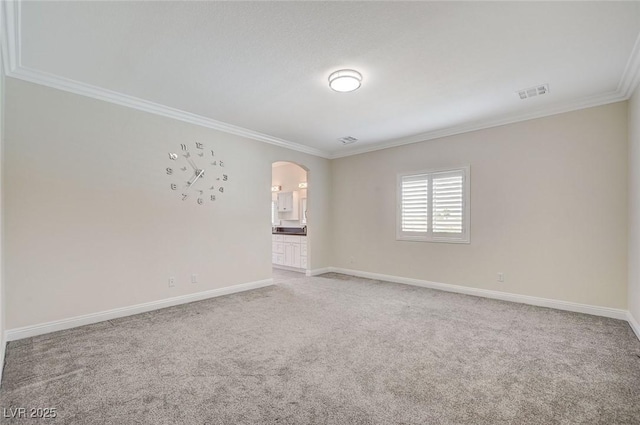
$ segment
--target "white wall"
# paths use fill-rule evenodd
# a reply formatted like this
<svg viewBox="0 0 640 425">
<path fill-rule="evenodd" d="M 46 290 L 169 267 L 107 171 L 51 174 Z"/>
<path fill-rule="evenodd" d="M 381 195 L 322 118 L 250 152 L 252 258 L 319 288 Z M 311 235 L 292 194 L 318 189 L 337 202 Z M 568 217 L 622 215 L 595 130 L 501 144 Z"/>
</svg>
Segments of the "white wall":
<svg viewBox="0 0 640 425">
<path fill-rule="evenodd" d="M 629 237 L 628 252 L 628 311 L 635 321 L 636 332 L 640 332 L 637 327 L 640 322 L 640 88 L 636 90 L 629 102 L 629 149 L 628 154 L 629 180 L 628 193 L 629 201 L 628 224 Z"/>
<path fill-rule="evenodd" d="M 333 265 L 342 268 L 554 299 L 598 306 L 626 309 L 627 269 L 627 103 L 614 104 L 339 159 L 332 161 L 333 215 Z M 396 205 L 396 175 L 401 172 L 471 165 L 471 244 L 450 244 L 395 241 Z M 497 283 L 497 272 L 504 272 L 505 283 Z"/>
<path fill-rule="evenodd" d="M 5 258 L 7 329 L 13 329 L 206 290 L 271 278 L 270 194 L 272 162 L 279 160 L 292 161 L 307 167 L 314 186 L 309 204 L 314 225 L 309 234 L 312 268 L 329 267 L 329 161 L 324 159 L 178 121 L 13 79 L 6 79 L 5 175 L 2 183 L 5 196 Z M 204 207 L 182 201 L 170 190 L 165 168 L 169 166 L 167 153 L 177 150 L 180 143 L 198 140 L 213 146 L 226 162 L 230 178 L 227 190 L 214 205 Z M 188 283 L 191 273 L 198 273 L 200 284 Z M 177 287 L 168 288 L 168 276 L 177 277 Z"/>
<path fill-rule="evenodd" d="M 291 163 L 291 164 L 278 165 L 273 167 L 272 176 L 272 185 L 276 185 L 281 186 L 281 192 L 298 192 L 299 204 L 302 199 L 307 197 L 307 189 L 300 189 L 298 185 L 301 182 L 307 182 L 307 172 L 300 166 Z M 298 220 L 289 220 L 282 219 L 280 225 L 294 227 L 301 226 L 301 216 L 300 214 Z M 273 192 L 272 195 L 272 200 L 277 200 L 277 193 Z M 284 214 L 280 213 L 282 217 L 287 217 L 288 212 Z"/>
</svg>

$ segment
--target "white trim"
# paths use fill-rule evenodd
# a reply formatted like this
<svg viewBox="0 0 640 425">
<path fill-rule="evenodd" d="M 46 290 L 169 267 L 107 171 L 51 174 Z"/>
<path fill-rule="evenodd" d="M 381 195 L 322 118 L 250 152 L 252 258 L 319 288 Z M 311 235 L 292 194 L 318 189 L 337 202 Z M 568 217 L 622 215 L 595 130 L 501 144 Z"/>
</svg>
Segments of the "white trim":
<svg viewBox="0 0 640 425">
<path fill-rule="evenodd" d="M 288 149 L 326 158 L 330 157 L 328 153 L 318 149 L 258 132 L 160 104 L 59 76 L 22 66 L 21 57 L 21 10 L 22 0 L 1 1 L 4 12 L 0 26 L 5 28 L 3 40 L 2 52 L 5 58 L 5 72 L 7 76 L 100 100 L 174 119 L 263 142 Z"/>
<path fill-rule="evenodd" d="M 0 354 L 0 383 L 2 380 L 4 369 L 5 357 L 7 341 L 3 334 L 0 338 L 1 339 Z"/>
<path fill-rule="evenodd" d="M 623 94 L 626 99 L 630 98 L 638 85 L 640 78 L 640 34 L 636 40 L 617 88 L 617 92 Z"/>
<path fill-rule="evenodd" d="M 601 95 L 591 96 L 538 110 L 516 115 L 483 120 L 472 123 L 464 123 L 445 128 L 387 141 L 380 144 L 342 151 L 333 151 L 329 157 L 330 159 L 334 159 L 371 152 L 389 148 L 457 135 L 506 125 L 560 114 L 573 111 L 624 101 L 628 99 L 624 94 L 617 92 L 611 92 Z"/>
<path fill-rule="evenodd" d="M 470 165 L 461 166 L 441 168 L 397 173 L 396 178 L 396 240 L 414 242 L 470 244 Z M 462 196 L 463 206 L 462 204 L 463 216 L 462 229 L 463 231 L 461 235 L 434 235 L 433 228 L 433 183 L 434 175 L 446 173 L 455 173 L 462 172 L 463 183 L 462 186 L 463 191 Z M 407 232 L 402 230 L 402 181 L 404 177 L 422 176 L 423 175 L 427 176 L 425 178 L 428 182 L 428 198 L 427 207 L 428 211 L 427 215 L 428 227 L 427 232 Z"/>
<path fill-rule="evenodd" d="M 6 326 L 6 313 L 5 266 L 4 254 L 5 250 L 4 237 L 5 233 L 4 222 L 4 194 L 0 188 L 0 383 L 3 375 L 6 346 L 6 340 L 4 334 L 4 330 Z M 4 120 L 5 116 L 5 77 L 8 58 L 7 37 L 9 33 L 0 28 L 0 47 L 2 51 L 0 53 L 0 183 L 2 182 L 4 173 L 4 156 L 5 124 Z M 0 3 L 0 23 L 4 22 L 4 16 L 7 5 Z"/>
<path fill-rule="evenodd" d="M 2 40 L 2 49 L 4 72 L 7 76 L 18 67 L 20 60 L 20 27 L 20 11 L 21 3 L 12 1 L 2 1 L 0 5 L 2 20 L 0 23 L 0 28 L 4 28 L 1 36 Z"/>
<path fill-rule="evenodd" d="M 628 319 L 626 310 L 582 304 L 571 302 L 503 292 L 436 282 L 381 274 L 341 268 L 331 268 L 333 272 L 355 276 L 422 287 L 463 294 L 495 299 L 569 311 L 624 320 Z"/>
<path fill-rule="evenodd" d="M 328 158 L 328 154 L 324 151 L 230 124 L 167 106 L 102 88 L 50 74 L 25 67 L 20 67 L 10 72 L 9 76 L 26 81 L 123 106 L 205 127 L 278 146 L 288 149 L 326 158 Z"/>
<path fill-rule="evenodd" d="M 283 270 L 297 272 L 305 274 L 306 269 L 302 268 L 298 268 L 290 266 L 283 265 L 272 263 L 272 268 L 275 268 Z"/>
<path fill-rule="evenodd" d="M 293 150 L 328 159 L 334 159 L 446 137 L 505 125 L 613 103 L 629 99 L 617 92 L 594 96 L 528 113 L 494 119 L 484 120 L 470 124 L 466 123 L 428 132 L 388 141 L 348 151 L 326 151 L 304 145 L 219 121 L 209 118 L 106 89 L 57 76 L 25 67 L 19 66 L 6 72 L 10 77 L 127 107 L 209 128 Z"/>
<path fill-rule="evenodd" d="M 640 340 L 640 325 L 635 319 L 632 315 L 630 311 L 627 311 L 627 316 L 626 318 L 630 326 L 634 332 L 637 338 Z"/>
<path fill-rule="evenodd" d="M 310 277 L 319 275 L 332 272 L 334 268 L 330 267 L 324 267 L 326 268 L 322 268 L 310 270 L 306 270 L 306 276 Z"/>
<path fill-rule="evenodd" d="M 258 281 L 246 283 L 189 294 L 110 310 L 29 326 L 9 330 L 5 331 L 5 341 L 12 341 L 58 331 L 100 322 L 108 320 L 142 313 L 173 306 L 231 294 L 255 289 L 273 285 L 273 278 Z"/>
<path fill-rule="evenodd" d="M 640 81 L 640 35 L 635 43 L 616 91 L 595 96 L 591 96 L 530 112 L 498 118 L 483 120 L 473 123 L 466 123 L 402 138 L 395 139 L 370 146 L 346 150 L 333 151 L 329 152 L 232 125 L 166 106 L 147 101 L 61 77 L 22 67 L 20 58 L 21 44 L 20 13 L 22 0 L 0 2 L 4 7 L 4 20 L 0 26 L 5 28 L 6 34 L 2 49 L 6 59 L 4 66 L 6 75 L 12 77 L 140 110 L 264 142 L 285 148 L 325 158 L 332 159 L 350 156 L 475 131 L 597 106 L 628 100 Z"/>
</svg>

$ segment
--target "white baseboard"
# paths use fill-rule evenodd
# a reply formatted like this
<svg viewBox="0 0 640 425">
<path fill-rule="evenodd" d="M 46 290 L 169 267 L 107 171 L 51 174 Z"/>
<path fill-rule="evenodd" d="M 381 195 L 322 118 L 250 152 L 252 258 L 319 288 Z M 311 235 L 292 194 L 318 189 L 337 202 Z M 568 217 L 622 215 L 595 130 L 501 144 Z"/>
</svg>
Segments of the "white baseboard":
<svg viewBox="0 0 640 425">
<path fill-rule="evenodd" d="M 173 306 L 220 296 L 241 292 L 273 285 L 273 278 L 263 280 L 214 289 L 136 305 L 109 310 L 91 314 L 64 319 L 45 323 L 7 330 L 5 333 L 5 341 L 12 341 L 53 332 L 100 322 L 108 320 L 137 314 Z M 4 355 L 4 346 L 2 353 Z"/>
<path fill-rule="evenodd" d="M 5 357 L 7 341 L 3 334 L 0 337 L 0 383 L 2 380 L 4 365 Z"/>
<path fill-rule="evenodd" d="M 282 270 L 292 271 L 301 273 L 305 273 L 306 271 L 305 269 L 282 265 L 276 264 L 272 264 L 272 268 L 274 268 Z"/>
<path fill-rule="evenodd" d="M 624 320 L 628 320 L 628 312 L 624 310 L 576 303 L 517 294 L 462 286 L 428 281 L 381 274 L 348 269 L 330 267 L 330 271 L 354 276 L 386 281 L 422 287 L 476 296 L 520 303 L 569 311 Z"/>
<path fill-rule="evenodd" d="M 320 269 L 306 270 L 306 276 L 314 276 L 331 272 L 434 289 L 539 306 L 613 318 L 627 321 L 640 340 L 640 326 L 633 316 L 626 310 L 582 304 L 489 290 L 401 277 L 334 267 L 328 267 Z M 8 330 L 4 334 L 4 341 L 0 341 L 0 375 L 4 362 L 6 342 L 44 334 L 108 320 L 201 300 L 250 290 L 273 285 L 273 279 L 266 279 L 260 281 L 252 282 L 175 297 L 76 317 Z"/>
<path fill-rule="evenodd" d="M 333 268 L 329 267 L 325 267 L 327 268 L 323 268 L 311 270 L 307 270 L 306 272 L 306 276 L 316 276 L 321 274 L 328 273 L 333 271 Z"/>
<path fill-rule="evenodd" d="M 639 340 L 640 340 L 640 325 L 628 310 L 626 318 L 630 326 Z"/>
</svg>

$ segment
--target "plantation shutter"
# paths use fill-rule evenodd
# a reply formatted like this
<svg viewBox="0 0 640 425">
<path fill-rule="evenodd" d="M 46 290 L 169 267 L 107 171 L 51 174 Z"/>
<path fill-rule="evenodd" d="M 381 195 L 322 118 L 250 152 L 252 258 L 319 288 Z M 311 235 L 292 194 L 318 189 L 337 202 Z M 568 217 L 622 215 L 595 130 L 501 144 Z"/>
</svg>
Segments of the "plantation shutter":
<svg viewBox="0 0 640 425">
<path fill-rule="evenodd" d="M 426 233 L 428 230 L 428 175 L 414 175 L 402 177 L 401 186 L 401 226 L 402 232 L 417 232 Z"/>
<path fill-rule="evenodd" d="M 436 173 L 432 174 L 432 230 L 434 234 L 442 233 L 451 234 L 463 234 L 464 212 L 464 198 L 463 193 L 464 175 L 462 170 L 450 172 Z"/>
<path fill-rule="evenodd" d="M 457 243 L 470 243 L 469 222 L 469 166 L 454 169 L 425 171 L 414 174 L 399 174 L 397 182 L 397 216 L 396 239 L 400 240 Z"/>
</svg>

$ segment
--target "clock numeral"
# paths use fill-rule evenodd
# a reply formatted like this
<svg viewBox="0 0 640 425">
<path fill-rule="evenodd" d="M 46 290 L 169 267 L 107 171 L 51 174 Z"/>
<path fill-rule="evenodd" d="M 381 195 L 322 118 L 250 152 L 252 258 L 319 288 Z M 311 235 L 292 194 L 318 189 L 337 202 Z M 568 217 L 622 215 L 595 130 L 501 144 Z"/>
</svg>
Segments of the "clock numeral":
<svg viewBox="0 0 640 425">
<path fill-rule="evenodd" d="M 188 149 L 186 144 L 181 144 L 181 148 L 183 151 L 187 151 Z"/>
<path fill-rule="evenodd" d="M 224 174 L 223 173 L 223 178 L 222 180 L 224 181 L 228 181 L 228 175 Z"/>
<path fill-rule="evenodd" d="M 199 198 L 198 197 L 197 202 L 199 205 L 203 205 L 204 202 L 202 198 Z"/>
<path fill-rule="evenodd" d="M 224 191 L 224 187 L 220 187 L 219 190 L 219 192 L 223 193 Z"/>
<path fill-rule="evenodd" d="M 196 154 L 200 157 L 203 157 L 204 156 L 204 152 L 203 152 Z"/>
<path fill-rule="evenodd" d="M 215 190 L 215 186 L 211 186 L 210 189 L 211 190 Z"/>
<path fill-rule="evenodd" d="M 172 175 L 173 173 L 173 169 L 169 167 L 167 167 L 166 170 L 166 174 L 168 175 Z"/>
<path fill-rule="evenodd" d="M 184 155 L 182 155 L 186 158 L 190 158 L 190 156 L 191 156 L 189 152 L 188 152 Z"/>
<path fill-rule="evenodd" d="M 203 144 L 198 142 L 194 143 L 196 144 L 196 148 L 199 149 L 203 149 Z"/>
<path fill-rule="evenodd" d="M 214 161 L 210 164 L 213 165 L 215 165 L 213 166 L 217 165 L 217 161 Z"/>
<path fill-rule="evenodd" d="M 215 201 L 216 200 L 216 196 L 215 195 L 211 195 L 211 201 Z"/>
<path fill-rule="evenodd" d="M 177 185 L 175 184 L 171 184 L 171 186 L 170 186 L 172 190 L 177 190 Z"/>
<path fill-rule="evenodd" d="M 169 158 L 172 160 L 176 160 L 178 157 L 179 156 L 175 153 L 169 153 Z"/>
<path fill-rule="evenodd" d="M 202 195 L 203 195 L 203 190 L 198 190 L 199 194 Z"/>
<path fill-rule="evenodd" d="M 213 150 L 211 150 L 211 155 L 214 156 L 215 156 L 215 154 Z"/>
<path fill-rule="evenodd" d="M 185 201 L 188 197 L 188 195 L 183 193 L 182 196 L 182 200 Z"/>
<path fill-rule="evenodd" d="M 224 167 L 224 163 L 221 159 L 221 161 L 219 161 L 219 165 L 220 167 Z"/>
<path fill-rule="evenodd" d="M 183 170 L 181 171 L 187 171 L 187 167 L 185 166 L 179 169 Z"/>
</svg>

